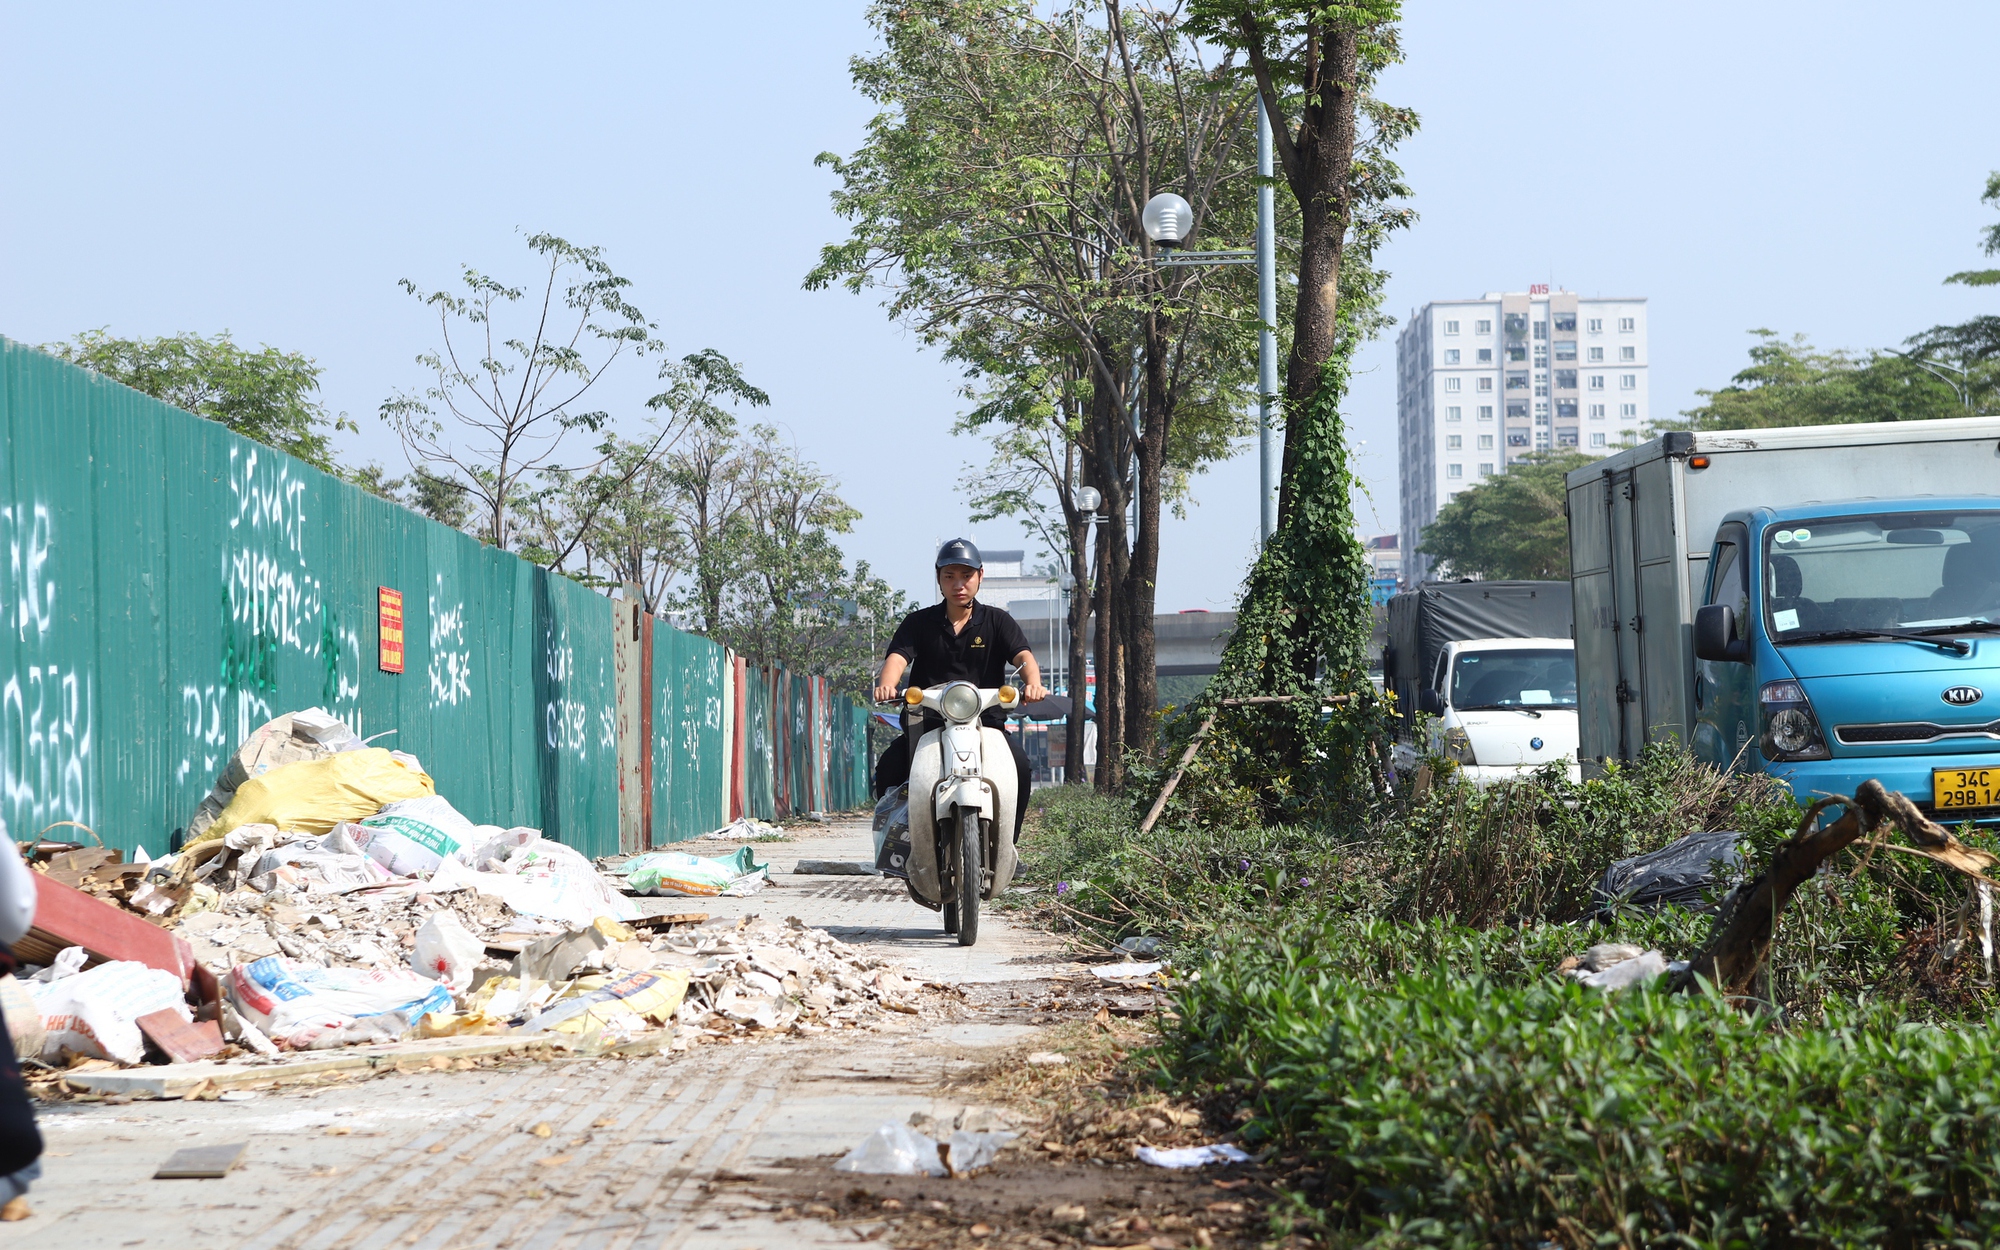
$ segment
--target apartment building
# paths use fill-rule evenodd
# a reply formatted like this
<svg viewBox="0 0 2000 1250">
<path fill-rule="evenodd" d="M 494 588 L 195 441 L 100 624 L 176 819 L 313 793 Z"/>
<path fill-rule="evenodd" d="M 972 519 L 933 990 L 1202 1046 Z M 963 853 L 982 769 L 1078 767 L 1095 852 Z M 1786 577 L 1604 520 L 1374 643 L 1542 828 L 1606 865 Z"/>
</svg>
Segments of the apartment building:
<svg viewBox="0 0 2000 1250">
<path fill-rule="evenodd" d="M 1538 284 L 1521 293 L 1488 293 L 1477 299 L 1434 301 L 1411 313 L 1398 336 L 1398 412 L 1401 563 L 1406 583 L 1430 576 L 1429 559 L 1419 549 L 1422 531 L 1457 493 L 1505 471 L 1508 465 L 1538 451 L 1575 450 L 1601 455 L 1640 438 L 1649 419 L 1646 299 L 1588 297 Z"/>
</svg>

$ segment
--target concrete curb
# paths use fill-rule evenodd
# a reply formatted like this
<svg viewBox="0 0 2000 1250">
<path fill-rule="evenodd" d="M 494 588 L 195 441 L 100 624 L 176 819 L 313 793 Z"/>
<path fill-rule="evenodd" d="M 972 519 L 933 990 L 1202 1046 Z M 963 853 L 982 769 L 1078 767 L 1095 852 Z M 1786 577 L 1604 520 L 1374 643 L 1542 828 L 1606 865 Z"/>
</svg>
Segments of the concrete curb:
<svg viewBox="0 0 2000 1250">
<path fill-rule="evenodd" d="M 182 1097 L 205 1086 L 217 1091 L 254 1085 L 283 1084 L 330 1072 L 372 1070 L 438 1058 L 474 1058 L 515 1054 L 539 1059 L 576 1051 L 570 1038 L 543 1034 L 530 1037 L 487 1036 L 441 1038 L 358 1047 L 326 1052 L 305 1052 L 257 1063 L 195 1062 L 119 1070 L 102 1070 L 64 1076 L 69 1087 L 95 1093 Z M 612 1055 L 653 1053 L 671 1039 L 663 1029 L 659 1038 L 643 1036 L 621 1047 L 609 1047 L 600 1054 Z"/>
</svg>

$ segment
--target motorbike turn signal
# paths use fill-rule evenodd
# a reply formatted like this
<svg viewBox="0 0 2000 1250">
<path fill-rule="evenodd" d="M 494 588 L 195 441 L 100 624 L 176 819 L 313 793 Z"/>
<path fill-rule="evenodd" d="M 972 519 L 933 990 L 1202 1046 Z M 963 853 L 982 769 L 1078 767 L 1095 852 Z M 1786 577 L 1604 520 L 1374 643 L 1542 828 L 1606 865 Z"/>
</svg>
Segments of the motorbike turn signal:
<svg viewBox="0 0 2000 1250">
<path fill-rule="evenodd" d="M 1002 685 L 997 692 L 998 702 L 1010 705 L 1015 702 L 1018 697 L 1017 691 L 1010 685 Z"/>
<path fill-rule="evenodd" d="M 908 705 L 912 707 L 918 706 L 922 703 L 924 696 L 923 690 L 912 686 L 906 690 L 905 700 Z"/>
</svg>

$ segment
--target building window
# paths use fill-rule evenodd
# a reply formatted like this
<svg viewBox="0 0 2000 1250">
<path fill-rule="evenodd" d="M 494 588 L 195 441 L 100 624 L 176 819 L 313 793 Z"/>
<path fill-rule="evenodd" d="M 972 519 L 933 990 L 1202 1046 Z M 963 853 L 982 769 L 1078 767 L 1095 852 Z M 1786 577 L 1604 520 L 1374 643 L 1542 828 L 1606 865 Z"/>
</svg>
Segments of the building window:
<svg viewBox="0 0 2000 1250">
<path fill-rule="evenodd" d="M 1448 320 L 1443 323 L 1443 334 L 1453 336 L 1460 334 L 1460 323 L 1456 320 Z"/>
<path fill-rule="evenodd" d="M 1631 390 L 1636 388 L 1636 375 L 1632 374 L 1622 374 L 1620 377 L 1620 389 Z"/>
<path fill-rule="evenodd" d="M 1548 364 L 1548 350 L 1545 345 L 1537 344 L 1534 350 L 1534 364 L 1536 368 L 1546 368 Z"/>
<path fill-rule="evenodd" d="M 1495 442 L 1495 437 L 1491 434 L 1482 434 L 1478 436 L 1477 447 L 1481 450 L 1490 450 L 1494 448 Z"/>
<path fill-rule="evenodd" d="M 1594 420 L 1600 420 L 1606 417 L 1606 404 L 1593 404 L 1589 406 L 1589 417 Z"/>
<path fill-rule="evenodd" d="M 1549 405 L 1545 402 L 1535 403 L 1534 422 L 1538 425 L 1547 425 L 1549 421 Z"/>
<path fill-rule="evenodd" d="M 1578 408 L 1577 401 L 1560 399 L 1556 403 L 1556 415 L 1559 420 L 1575 420 L 1578 414 Z"/>
<path fill-rule="evenodd" d="M 1527 358 L 1527 352 L 1525 346 L 1511 346 L 1506 349 L 1506 359 L 1512 362 L 1524 362 Z"/>
<path fill-rule="evenodd" d="M 1592 318 L 1587 321 L 1587 331 L 1592 334 L 1598 334 L 1603 332 L 1603 322 L 1601 318 Z"/>
<path fill-rule="evenodd" d="M 1577 388 L 1577 379 L 1578 375 L 1576 370 L 1556 370 L 1555 375 L 1555 386 L 1559 389 L 1573 390 Z"/>
<path fill-rule="evenodd" d="M 1503 331 L 1508 338 L 1519 340 L 1525 339 L 1528 331 L 1526 314 L 1511 313 L 1503 315 Z"/>
<path fill-rule="evenodd" d="M 1560 312 L 1553 314 L 1554 325 L 1555 331 L 1573 333 L 1576 328 L 1576 314 L 1572 312 Z"/>
<path fill-rule="evenodd" d="M 1445 361 L 1446 365 L 1455 365 L 1460 363 L 1460 349 L 1452 348 L 1454 349 L 1446 349 L 1444 353 Z"/>
<path fill-rule="evenodd" d="M 1550 445 L 1550 435 L 1547 429 L 1536 429 L 1534 436 L 1534 446 L 1538 449 L 1547 449 Z"/>
<path fill-rule="evenodd" d="M 1477 384 L 1476 389 L 1481 392 L 1491 392 L 1493 389 L 1493 380 L 1491 376 L 1483 376 L 1477 379 Z"/>
<path fill-rule="evenodd" d="M 1493 360 L 1492 348 L 1477 348 L 1476 358 L 1477 362 L 1483 364 L 1490 364 Z"/>
<path fill-rule="evenodd" d="M 1446 466 L 1446 477 L 1455 479 L 1464 477 L 1462 463 L 1451 463 Z"/>
<path fill-rule="evenodd" d="M 1563 429 L 1556 432 L 1556 441 L 1559 446 L 1576 446 L 1578 442 L 1578 432 L 1571 429 Z"/>
<path fill-rule="evenodd" d="M 1494 326 L 1491 320 L 1482 319 L 1475 322 L 1475 332 L 1479 335 L 1490 335 Z"/>
<path fill-rule="evenodd" d="M 1587 349 L 1587 359 L 1591 362 L 1596 363 L 1604 361 L 1604 348 L 1597 346 L 1593 346 Z"/>
<path fill-rule="evenodd" d="M 1506 390 L 1526 390 L 1529 386 L 1529 378 L 1526 372 L 1513 372 L 1506 375 Z"/>
<path fill-rule="evenodd" d="M 1549 394 L 1547 373 L 1537 374 L 1533 393 L 1538 397 L 1545 397 Z"/>
<path fill-rule="evenodd" d="M 1605 389 L 1605 380 L 1603 375 L 1591 375 L 1587 380 L 1587 388 L 1593 390 L 1601 390 Z"/>
<path fill-rule="evenodd" d="M 1529 414 L 1529 406 L 1526 401 L 1510 402 L 1507 405 L 1506 417 L 1511 420 L 1515 419 L 1526 420 Z"/>
<path fill-rule="evenodd" d="M 1635 332 L 1636 325 L 1635 318 L 1628 317 L 1619 319 L 1619 331 L 1622 333 L 1630 333 Z"/>
<path fill-rule="evenodd" d="M 1450 377 L 1445 379 L 1444 389 L 1448 392 L 1458 392 L 1461 388 L 1461 379 L 1457 377 Z"/>
<path fill-rule="evenodd" d="M 1462 435 L 1456 434 L 1451 434 L 1446 437 L 1446 450 L 1462 450 Z"/>
<path fill-rule="evenodd" d="M 1636 362 L 1636 347 L 1628 345 L 1626 346 L 1621 346 L 1619 358 L 1621 362 Z"/>
<path fill-rule="evenodd" d="M 1451 406 L 1446 408 L 1446 420 L 1449 422 L 1460 422 L 1462 415 L 1462 408 L 1455 406 Z"/>
<path fill-rule="evenodd" d="M 1483 478 L 1492 476 L 1494 467 L 1493 462 L 1481 462 L 1478 467 L 1478 475 Z"/>
<path fill-rule="evenodd" d="M 1481 405 L 1478 410 L 1478 419 L 1481 421 L 1490 421 L 1494 419 L 1494 410 L 1492 405 Z"/>
<path fill-rule="evenodd" d="M 1529 440 L 1527 431 L 1514 431 L 1507 434 L 1507 443 L 1509 447 L 1527 447 Z"/>
<path fill-rule="evenodd" d="M 1594 448 L 1601 448 L 1606 446 L 1606 435 L 1602 432 L 1593 432 L 1590 436 L 1590 446 Z"/>
<path fill-rule="evenodd" d="M 1558 361 L 1574 361 L 1577 357 L 1577 344 L 1575 340 L 1559 340 L 1554 345 L 1554 358 Z"/>
<path fill-rule="evenodd" d="M 1546 340 L 1548 336 L 1548 323 L 1544 320 L 1538 320 L 1533 323 L 1533 338 L 1536 340 Z"/>
<path fill-rule="evenodd" d="M 1632 403 L 1621 404 L 1621 418 L 1628 419 L 1636 419 L 1638 414 L 1637 409 L 1637 405 Z"/>
</svg>

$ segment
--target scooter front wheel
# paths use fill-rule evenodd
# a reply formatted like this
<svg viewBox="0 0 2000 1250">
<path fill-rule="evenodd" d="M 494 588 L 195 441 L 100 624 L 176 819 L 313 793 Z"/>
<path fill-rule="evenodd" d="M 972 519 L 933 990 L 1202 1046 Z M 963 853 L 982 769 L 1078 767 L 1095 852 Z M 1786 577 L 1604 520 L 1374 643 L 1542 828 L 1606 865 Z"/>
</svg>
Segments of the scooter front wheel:
<svg viewBox="0 0 2000 1250">
<path fill-rule="evenodd" d="M 983 876 L 983 859 L 979 815 L 977 809 L 961 809 L 959 813 L 959 831 L 955 880 L 959 924 L 958 941 L 962 947 L 976 944 L 978 934 L 980 894 Z"/>
</svg>

